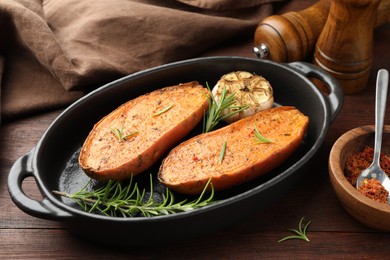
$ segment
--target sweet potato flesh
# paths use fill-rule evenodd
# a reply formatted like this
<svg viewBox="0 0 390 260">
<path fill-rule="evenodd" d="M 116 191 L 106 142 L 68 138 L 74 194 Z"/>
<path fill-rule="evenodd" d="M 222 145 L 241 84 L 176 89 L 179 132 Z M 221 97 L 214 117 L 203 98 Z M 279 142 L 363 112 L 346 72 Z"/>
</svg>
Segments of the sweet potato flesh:
<svg viewBox="0 0 390 260">
<path fill-rule="evenodd" d="M 263 111 L 217 130 L 197 136 L 186 141 L 175 147 L 164 160 L 159 170 L 159 180 L 173 190 L 188 194 L 199 194 L 203 190 L 206 183 L 210 178 L 215 190 L 223 190 L 253 179 L 270 171 L 285 161 L 300 145 L 307 129 L 309 119 L 294 107 L 278 107 Z M 260 134 L 273 141 L 269 143 L 260 143 L 255 137 L 255 125 Z M 226 148 L 221 159 L 221 150 L 226 141 Z"/>
<path fill-rule="evenodd" d="M 169 149 L 183 138 L 199 123 L 208 107 L 207 94 L 208 90 L 195 82 L 163 88 L 139 97 L 124 104 L 100 120 L 93 128 L 86 140 L 81 150 L 79 162 L 83 170 L 92 177 L 99 180 L 121 180 L 145 171 L 163 156 Z"/>
</svg>

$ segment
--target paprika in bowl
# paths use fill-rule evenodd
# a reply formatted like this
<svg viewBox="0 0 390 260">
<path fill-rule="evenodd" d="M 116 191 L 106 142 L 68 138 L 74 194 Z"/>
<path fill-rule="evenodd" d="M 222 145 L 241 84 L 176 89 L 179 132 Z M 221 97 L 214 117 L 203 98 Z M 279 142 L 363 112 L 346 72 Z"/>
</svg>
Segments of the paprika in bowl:
<svg viewBox="0 0 390 260">
<path fill-rule="evenodd" d="M 371 228 L 383 231 L 390 231 L 390 205 L 377 201 L 380 196 L 380 191 L 373 194 L 367 194 L 367 190 L 363 191 L 358 191 L 353 183 L 353 175 L 357 174 L 359 166 L 364 168 L 367 163 L 363 157 L 369 155 L 369 149 L 366 147 L 374 147 L 374 139 L 375 129 L 374 125 L 367 125 L 350 130 L 341 136 L 334 144 L 331 150 L 329 158 L 329 174 L 332 186 L 340 202 L 348 213 L 361 223 Z M 390 125 L 385 125 L 384 129 L 382 145 L 382 156 L 390 155 Z M 368 162 L 367 168 L 370 164 Z"/>
</svg>

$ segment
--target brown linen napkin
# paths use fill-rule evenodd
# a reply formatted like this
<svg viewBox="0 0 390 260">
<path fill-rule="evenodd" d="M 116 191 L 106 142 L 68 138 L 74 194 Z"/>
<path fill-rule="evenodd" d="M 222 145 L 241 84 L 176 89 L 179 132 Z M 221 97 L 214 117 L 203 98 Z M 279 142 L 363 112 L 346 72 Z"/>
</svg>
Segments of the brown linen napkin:
<svg viewBox="0 0 390 260">
<path fill-rule="evenodd" d="M 250 1 L 220 0 L 112 0 L 1 0 L 0 5 L 0 70 L 1 116 L 6 120 L 67 105 L 91 90 L 120 77 L 148 68 L 170 62 L 194 57 L 208 49 L 216 46 L 231 38 L 243 35 L 252 35 L 259 21 L 272 13 L 272 3 L 280 0 L 254 0 Z"/>
</svg>

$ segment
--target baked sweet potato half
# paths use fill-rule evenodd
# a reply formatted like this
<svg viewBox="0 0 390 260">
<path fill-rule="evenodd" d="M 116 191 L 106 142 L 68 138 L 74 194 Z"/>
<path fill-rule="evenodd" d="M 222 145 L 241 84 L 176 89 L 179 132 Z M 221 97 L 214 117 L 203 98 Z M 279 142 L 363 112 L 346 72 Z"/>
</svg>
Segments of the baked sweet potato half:
<svg viewBox="0 0 390 260">
<path fill-rule="evenodd" d="M 300 146 L 308 126 L 309 118 L 293 107 L 285 106 L 268 109 L 214 131 L 207 133 L 201 134 L 181 143 L 172 150 L 163 161 L 158 174 L 159 180 L 171 189 L 184 194 L 200 194 L 210 178 L 215 190 L 223 190 L 254 179 L 272 170 L 281 164 Z M 263 137 L 269 140 L 261 140 Z"/>
<path fill-rule="evenodd" d="M 183 84 L 162 88 L 129 101 L 116 109 L 96 123 L 82 146 L 79 158 L 79 164 L 86 174 L 95 179 L 103 181 L 112 180 L 122 180 L 145 171 L 160 159 L 176 144 L 180 141 L 199 123 L 208 107 L 208 89 L 195 82 Z"/>
</svg>

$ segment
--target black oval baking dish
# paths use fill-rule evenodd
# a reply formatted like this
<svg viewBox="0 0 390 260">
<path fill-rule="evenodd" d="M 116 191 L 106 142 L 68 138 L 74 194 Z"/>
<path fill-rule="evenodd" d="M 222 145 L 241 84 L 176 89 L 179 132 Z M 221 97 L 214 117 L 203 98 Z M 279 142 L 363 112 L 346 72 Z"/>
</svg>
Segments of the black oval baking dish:
<svg viewBox="0 0 390 260">
<path fill-rule="evenodd" d="M 9 193 L 13 201 L 21 210 L 35 217 L 60 221 L 71 232 L 88 239 L 102 243 L 120 245 L 150 245 L 167 243 L 199 236 L 228 226 L 276 201 L 288 192 L 299 180 L 308 168 L 312 159 L 320 148 L 328 131 L 329 126 L 340 110 L 343 102 L 343 92 L 335 80 L 316 66 L 301 62 L 282 64 L 256 59 L 229 56 L 199 58 L 167 64 L 130 75 L 103 86 L 77 101 L 66 109 L 50 126 L 34 149 L 17 160 L 11 169 L 8 180 Z M 287 105 L 296 107 L 310 118 L 308 131 L 299 149 L 281 166 L 263 177 L 225 192 L 216 193 L 217 203 L 191 211 L 162 216 L 125 218 L 105 216 L 86 212 L 54 194 L 52 190 L 60 190 L 68 192 L 74 192 L 81 188 L 88 180 L 76 164 L 71 164 L 93 125 L 101 118 L 123 103 L 145 93 L 167 86 L 192 81 L 213 86 L 223 74 L 239 70 L 248 71 L 265 77 L 273 86 L 276 105 Z M 33 176 L 43 196 L 42 200 L 31 199 L 23 193 L 22 183 L 28 176 Z M 325 94 L 318 90 L 309 78 L 316 78 L 329 87 L 329 93 Z"/>
</svg>

